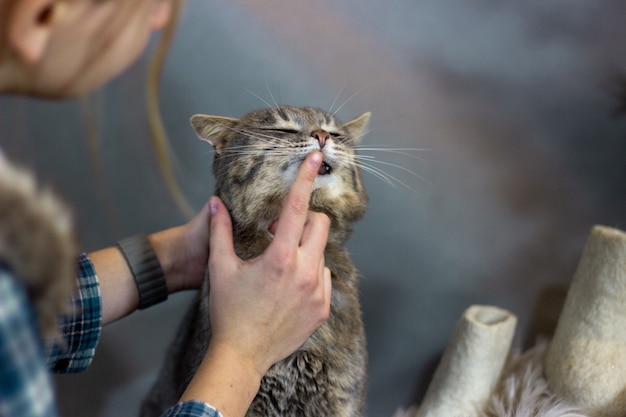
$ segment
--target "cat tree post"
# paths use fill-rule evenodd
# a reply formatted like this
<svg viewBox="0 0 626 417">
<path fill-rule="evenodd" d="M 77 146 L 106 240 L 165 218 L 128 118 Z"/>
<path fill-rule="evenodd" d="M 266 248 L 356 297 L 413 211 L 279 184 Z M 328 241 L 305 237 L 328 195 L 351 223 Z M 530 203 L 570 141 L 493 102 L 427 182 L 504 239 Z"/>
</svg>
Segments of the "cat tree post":
<svg viewBox="0 0 626 417">
<path fill-rule="evenodd" d="M 501 371 L 509 352 L 517 321 L 516 317 L 508 311 L 494 307 L 474 305 L 467 309 L 458 323 L 454 334 L 442 358 L 420 407 L 414 417 L 469 417 L 478 415 L 478 410 L 482 410 L 499 378 Z"/>
<path fill-rule="evenodd" d="M 545 373 L 551 390 L 556 394 L 579 406 L 592 415 L 599 417 L 623 417 L 626 413 L 626 234 L 616 229 L 597 226 L 591 232 L 567 296 L 556 330 L 545 359 Z"/>
</svg>

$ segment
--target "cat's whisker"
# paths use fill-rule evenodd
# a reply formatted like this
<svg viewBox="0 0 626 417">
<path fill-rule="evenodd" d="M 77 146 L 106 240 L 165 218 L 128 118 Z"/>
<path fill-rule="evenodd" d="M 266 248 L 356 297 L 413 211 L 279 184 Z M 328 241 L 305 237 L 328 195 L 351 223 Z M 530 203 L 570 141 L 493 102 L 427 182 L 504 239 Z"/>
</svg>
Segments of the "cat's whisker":
<svg viewBox="0 0 626 417">
<path fill-rule="evenodd" d="M 375 147 L 355 146 L 355 149 L 361 151 L 361 150 L 366 151 L 381 151 L 386 152 L 399 153 L 408 156 L 413 156 L 407 153 L 404 153 L 404 151 L 425 152 L 430 152 L 432 149 L 424 148 L 406 148 L 384 147 Z"/>
<path fill-rule="evenodd" d="M 345 100 L 338 108 L 331 113 L 330 113 L 333 117 L 346 105 L 360 93 L 362 89 L 359 89 Z"/>
<path fill-rule="evenodd" d="M 286 145 L 290 145 L 292 142 L 286 139 L 266 134 L 264 134 L 256 132 L 248 132 L 247 134 L 251 137 L 255 139 L 259 140 L 265 143 L 272 143 L 276 142 L 281 143 Z"/>
<path fill-rule="evenodd" d="M 431 184 L 424 178 L 418 174 L 403 166 L 384 161 L 377 160 L 374 156 L 368 155 L 351 154 L 343 151 L 337 151 L 336 154 L 340 159 L 344 163 L 359 167 L 365 172 L 367 172 L 395 188 L 397 183 L 412 191 L 418 193 L 415 189 L 405 182 L 390 174 L 374 164 L 389 166 L 408 173 L 416 177 L 427 185 Z"/>
<path fill-rule="evenodd" d="M 242 156 L 266 156 L 270 155 L 274 157 L 284 157 L 291 156 L 293 153 L 276 151 L 260 150 L 256 150 L 254 151 L 228 151 L 223 155 L 231 157 Z"/>
<path fill-rule="evenodd" d="M 258 143 L 245 145 L 236 146 L 232 146 L 228 149 L 235 150 L 248 150 L 267 151 L 276 149 L 277 150 L 282 149 L 274 143 L 260 139 Z M 286 147 L 281 147 L 284 148 Z"/>
<path fill-rule="evenodd" d="M 285 141 L 269 140 L 263 137 L 259 137 L 250 136 L 258 141 L 252 143 L 234 146 L 230 146 L 229 149 L 234 149 L 238 150 L 243 149 L 270 150 L 283 150 L 288 151 L 291 147 L 289 143 Z"/>
<path fill-rule="evenodd" d="M 354 165 L 366 172 L 371 174 L 375 177 L 395 188 L 397 185 L 389 178 L 385 172 L 375 167 L 371 167 L 361 162 L 355 162 Z"/>
<path fill-rule="evenodd" d="M 393 167 L 408 173 L 414 176 L 422 181 L 427 185 L 431 185 L 424 177 L 407 168 L 400 165 L 384 161 L 381 161 L 368 156 L 367 158 L 364 158 L 363 155 L 356 155 L 357 160 L 361 163 L 363 159 L 367 159 L 368 162 L 370 162 Z"/>
<path fill-rule="evenodd" d="M 271 135 L 267 134 L 260 133 L 257 131 L 252 131 L 245 129 L 237 129 L 223 124 L 219 124 L 226 129 L 236 133 L 243 134 L 247 135 L 256 139 L 264 141 L 267 143 L 272 143 L 275 141 L 281 142 L 285 144 L 289 144 L 292 143 L 288 140 Z"/>
<path fill-rule="evenodd" d="M 400 155 L 404 157 L 411 158 L 421 162 L 426 161 L 422 157 L 415 155 L 409 152 L 426 152 L 430 151 L 429 149 L 413 148 L 393 148 L 371 147 L 355 147 L 355 150 L 362 152 L 379 152 Z M 371 155 L 365 155 L 361 154 L 361 156 L 367 156 L 375 159 L 375 156 Z"/>
<path fill-rule="evenodd" d="M 292 143 L 288 140 L 275 136 L 264 133 L 260 133 L 259 131 L 253 131 L 245 129 L 236 129 L 228 126 L 228 129 L 237 133 L 244 134 L 256 139 L 260 140 L 263 138 L 264 140 L 267 139 L 267 142 L 272 142 L 276 141 L 288 144 Z"/>
<path fill-rule="evenodd" d="M 356 136 L 348 138 L 349 139 L 344 140 L 345 143 L 349 143 L 349 144 L 358 142 L 360 139 L 371 132 L 371 129 L 367 129 L 360 134 Z"/>
<path fill-rule="evenodd" d="M 358 155 L 355 155 L 345 152 L 338 151 L 336 154 L 339 160 L 343 163 L 352 166 L 357 167 L 369 173 L 387 183 L 395 188 L 396 184 L 392 182 L 393 177 L 381 169 L 377 167 L 368 164 L 363 161 L 360 161 L 357 159 Z"/>
<path fill-rule="evenodd" d="M 279 107 L 280 107 L 273 94 L 269 85 L 269 81 L 266 79 L 265 84 L 271 99 L 274 104 L 273 108 L 277 111 L 279 111 Z M 272 107 L 271 105 L 270 107 Z"/>
<path fill-rule="evenodd" d="M 287 148 L 281 147 L 269 147 L 265 145 L 259 144 L 258 145 L 231 147 L 225 150 L 225 154 L 232 156 L 235 155 L 249 155 L 253 156 L 258 155 L 287 156 L 293 155 L 293 150 Z"/>
<path fill-rule="evenodd" d="M 244 88 L 244 90 L 258 99 L 262 102 L 269 107 L 274 109 L 278 108 L 278 107 L 277 103 L 275 106 L 273 105 L 258 94 L 251 90 L 246 88 Z"/>
<path fill-rule="evenodd" d="M 339 98 L 343 93 L 345 90 L 345 83 L 341 88 L 337 94 L 334 98 L 327 112 L 327 113 L 332 114 L 334 115 L 333 110 L 333 109 L 337 102 Z"/>
<path fill-rule="evenodd" d="M 362 161 L 359 161 L 355 164 L 365 171 L 373 174 L 379 178 L 384 177 L 385 182 L 395 187 L 396 185 L 392 182 L 394 181 L 415 193 L 418 194 L 417 190 L 412 187 L 406 183 L 386 172 L 377 167 L 368 164 Z M 424 179 L 420 177 L 420 179 Z M 378 175 L 374 174 L 377 173 Z"/>
</svg>

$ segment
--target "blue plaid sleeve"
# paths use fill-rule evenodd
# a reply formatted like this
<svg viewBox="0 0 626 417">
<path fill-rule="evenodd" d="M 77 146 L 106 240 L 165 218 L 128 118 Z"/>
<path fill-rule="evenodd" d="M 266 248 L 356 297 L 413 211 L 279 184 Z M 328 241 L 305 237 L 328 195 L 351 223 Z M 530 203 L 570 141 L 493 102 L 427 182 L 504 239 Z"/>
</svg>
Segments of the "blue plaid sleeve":
<svg viewBox="0 0 626 417">
<path fill-rule="evenodd" d="M 29 303 L 25 292 L 11 271 L 0 263 L 0 416 L 5 417 L 13 416 L 28 417 L 54 417 L 58 415 L 56 409 L 52 383 L 44 361 L 38 326 L 34 311 Z"/>
<path fill-rule="evenodd" d="M 222 417 L 222 415 L 213 407 L 205 403 L 197 401 L 185 401 L 187 402 L 180 403 L 166 411 L 161 417 Z"/>
<path fill-rule="evenodd" d="M 51 341 L 46 344 L 47 354 L 47 362 L 50 370 L 56 373 L 75 373 L 85 371 L 92 361 L 102 328 L 102 316 L 100 290 L 96 273 L 93 265 L 87 255 L 83 254 L 78 259 L 76 271 L 78 290 L 73 300 L 73 313 L 63 319 L 61 326 L 61 332 L 65 343 L 55 343 Z"/>
</svg>

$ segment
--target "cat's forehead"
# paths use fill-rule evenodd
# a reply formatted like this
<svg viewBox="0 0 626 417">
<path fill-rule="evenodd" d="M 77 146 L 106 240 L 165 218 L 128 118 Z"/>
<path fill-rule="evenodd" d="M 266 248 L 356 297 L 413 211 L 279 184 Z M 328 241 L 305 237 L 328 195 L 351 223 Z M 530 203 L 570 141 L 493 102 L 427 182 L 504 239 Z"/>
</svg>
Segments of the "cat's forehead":
<svg viewBox="0 0 626 417">
<path fill-rule="evenodd" d="M 261 125 L 267 127 L 282 129 L 298 130 L 308 128 L 320 128 L 329 131 L 335 131 L 341 129 L 341 123 L 333 116 L 319 109 L 307 107 L 302 108 L 287 106 L 281 106 L 260 110 L 243 117 L 247 122 Z"/>
</svg>

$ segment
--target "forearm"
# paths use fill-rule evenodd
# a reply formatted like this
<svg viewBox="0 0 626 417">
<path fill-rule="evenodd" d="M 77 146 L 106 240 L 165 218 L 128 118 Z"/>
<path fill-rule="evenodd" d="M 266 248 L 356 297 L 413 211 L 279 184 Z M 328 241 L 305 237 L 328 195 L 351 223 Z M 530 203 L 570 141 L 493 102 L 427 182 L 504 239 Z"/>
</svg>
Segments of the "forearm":
<svg viewBox="0 0 626 417">
<path fill-rule="evenodd" d="M 139 302 L 138 290 L 130 269 L 123 255 L 117 247 L 111 247 L 88 254 L 98 275 L 102 302 L 102 317 L 104 325 L 115 321 L 135 311 Z M 184 289 L 184 281 L 180 279 L 180 265 L 175 256 L 176 250 L 171 245 L 177 245 L 183 238 L 183 231 L 181 226 L 147 236 L 158 258 L 164 273 L 169 294 Z"/>
<path fill-rule="evenodd" d="M 131 313 L 137 308 L 139 299 L 138 292 L 130 270 L 121 252 L 116 247 L 111 247 L 88 254 L 91 260 L 98 276 L 100 288 L 102 308 L 102 325 L 110 323 Z"/>
<path fill-rule="evenodd" d="M 216 347 L 210 345 L 207 353 L 194 377 L 180 399 L 182 401 L 196 400 L 208 403 L 217 408 L 224 417 L 241 417 L 245 415 L 260 386 L 261 376 L 253 364 L 247 362 L 234 352 L 225 347 Z"/>
</svg>

